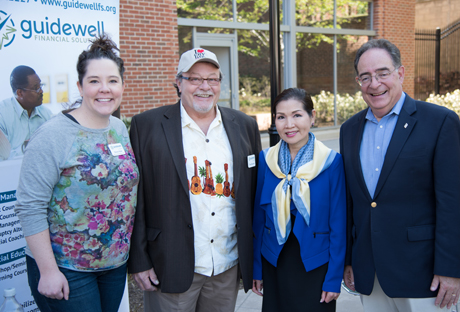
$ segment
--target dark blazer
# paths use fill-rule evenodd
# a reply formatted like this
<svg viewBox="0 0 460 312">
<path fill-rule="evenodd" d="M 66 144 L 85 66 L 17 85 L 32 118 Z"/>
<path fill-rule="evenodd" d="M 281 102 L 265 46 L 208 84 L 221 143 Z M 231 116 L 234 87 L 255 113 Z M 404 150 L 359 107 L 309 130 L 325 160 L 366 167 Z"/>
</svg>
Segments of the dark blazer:
<svg viewBox="0 0 460 312">
<path fill-rule="evenodd" d="M 310 192 L 311 212 L 310 226 L 307 225 L 300 214 L 297 214 L 292 231 L 300 243 L 300 255 L 306 271 L 311 271 L 328 262 L 327 273 L 322 286 L 322 290 L 330 292 L 340 292 L 344 266 L 346 234 L 346 202 L 344 172 L 342 158 L 337 152 L 330 167 L 309 182 Z M 257 188 L 255 202 L 253 228 L 255 236 L 254 241 L 254 270 L 253 275 L 255 280 L 262 280 L 262 256 L 275 267 L 279 256 L 284 245 L 279 245 L 276 235 L 271 199 L 273 193 L 281 180 L 275 176 L 268 166 L 265 157 L 268 149 L 261 151 L 259 158 Z M 295 205 L 291 199 L 291 211 L 296 211 Z"/>
<path fill-rule="evenodd" d="M 414 100 L 407 95 L 387 151 L 374 197 L 370 196 L 363 176 L 359 154 L 367 109 L 355 115 L 342 125 L 340 136 L 340 150 L 344 160 L 347 189 L 347 249 L 346 264 L 352 264 L 356 288 L 361 294 L 369 295 L 372 291 L 375 273 L 383 290 L 390 297 L 417 298 L 435 297 L 438 293 L 429 291 L 434 274 L 443 276 L 460 277 L 460 127 L 459 118 L 454 112 L 436 105 Z"/>
<path fill-rule="evenodd" d="M 128 266 L 130 274 L 145 271 L 153 267 L 159 279 L 162 292 L 169 293 L 181 293 L 187 291 L 191 285 L 194 273 L 194 232 L 182 140 L 180 106 L 179 102 L 174 105 L 153 109 L 133 117 L 130 132 L 130 136 L 140 173 L 140 182 L 138 192 L 138 200 Z M 237 223 L 237 239 L 240 270 L 246 291 L 252 287 L 252 247 L 252 214 L 256 185 L 257 167 L 248 168 L 248 155 L 255 155 L 256 159 L 261 149 L 260 135 L 256 121 L 241 112 L 227 108 L 219 107 L 224 125 L 233 153 L 233 171 L 235 190 L 235 204 Z"/>
</svg>

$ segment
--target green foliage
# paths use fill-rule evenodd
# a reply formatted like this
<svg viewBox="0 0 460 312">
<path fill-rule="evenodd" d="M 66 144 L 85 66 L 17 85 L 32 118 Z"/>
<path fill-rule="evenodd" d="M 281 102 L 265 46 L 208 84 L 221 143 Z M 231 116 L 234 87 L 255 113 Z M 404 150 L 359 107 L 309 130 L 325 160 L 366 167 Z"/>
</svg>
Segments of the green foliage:
<svg viewBox="0 0 460 312">
<path fill-rule="evenodd" d="M 426 102 L 428 102 L 440 105 L 450 109 L 457 113 L 459 116 L 460 114 L 460 89 L 458 89 L 450 93 L 448 93 L 444 95 L 439 95 L 431 94 L 426 100 Z"/>
<path fill-rule="evenodd" d="M 362 93 L 363 92 L 359 91 L 353 95 L 349 95 L 348 93 L 342 95 L 340 94 L 337 95 L 337 114 L 338 124 L 341 124 L 358 112 L 368 107 L 362 97 Z"/>
<path fill-rule="evenodd" d="M 306 26 L 318 28 L 334 28 L 334 18 L 333 14 L 334 8 L 334 1 L 330 0 L 296 0 L 296 23 L 300 26 Z M 336 27 L 339 29 L 344 28 L 354 20 L 358 22 L 361 17 L 367 17 L 368 4 L 366 2 L 343 0 L 337 0 L 337 23 Z M 297 43 L 297 49 L 300 50 L 306 48 L 316 48 L 320 43 L 324 42 L 333 45 L 333 36 L 317 33 L 301 33 L 296 33 Z M 342 37 L 348 40 L 350 36 L 344 35 Z M 340 43 L 337 44 L 337 49 L 340 50 Z"/>
<path fill-rule="evenodd" d="M 176 5 L 177 3 L 178 15 L 179 17 L 192 18 L 196 18 L 208 20 L 228 21 L 232 20 L 232 4 L 231 0 L 177 0 Z"/>
<path fill-rule="evenodd" d="M 200 166 L 198 167 L 199 173 L 199 175 L 202 177 L 206 177 L 206 171 L 205 167 Z"/>
<path fill-rule="evenodd" d="M 216 176 L 216 183 L 223 183 L 224 179 L 222 174 L 220 173 L 219 172 Z"/>
<path fill-rule="evenodd" d="M 271 103 L 270 96 L 270 84 L 269 77 L 265 76 L 258 78 L 246 76 L 240 76 L 239 81 L 240 85 L 239 96 L 239 100 L 240 110 L 246 113 L 265 112 L 270 112 L 270 107 Z"/>
<path fill-rule="evenodd" d="M 367 106 L 362 97 L 362 93 L 359 91 L 353 95 L 347 93 L 343 94 L 337 94 L 337 124 L 341 124 L 358 112 L 368 107 Z M 334 124 L 334 94 L 328 91 L 321 91 L 321 94 L 313 95 L 312 98 L 316 112 L 316 120 L 315 124 L 318 126 L 329 126 Z"/>
<path fill-rule="evenodd" d="M 132 119 L 132 117 L 127 117 L 123 115 L 122 114 L 121 119 L 124 123 L 128 130 L 129 132 L 130 128 Z"/>
</svg>

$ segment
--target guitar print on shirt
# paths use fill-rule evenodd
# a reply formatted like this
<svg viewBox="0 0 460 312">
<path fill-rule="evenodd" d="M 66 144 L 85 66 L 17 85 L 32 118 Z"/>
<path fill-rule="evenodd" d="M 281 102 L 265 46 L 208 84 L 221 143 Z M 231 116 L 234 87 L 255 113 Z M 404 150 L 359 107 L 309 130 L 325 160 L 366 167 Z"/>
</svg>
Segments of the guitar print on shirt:
<svg viewBox="0 0 460 312">
<path fill-rule="evenodd" d="M 212 170 L 212 163 L 209 159 L 204 161 L 205 165 L 204 167 L 197 165 L 198 161 L 197 156 L 193 156 L 194 174 L 190 180 L 190 191 L 192 195 L 198 195 L 202 194 L 213 197 L 218 198 L 223 198 L 233 196 L 230 198 L 234 199 L 234 195 L 230 187 L 230 183 L 228 169 L 229 166 L 228 163 L 224 163 L 224 172 L 218 172 L 215 176 L 215 182 Z M 225 182 L 224 179 L 224 173 L 225 175 Z"/>
</svg>

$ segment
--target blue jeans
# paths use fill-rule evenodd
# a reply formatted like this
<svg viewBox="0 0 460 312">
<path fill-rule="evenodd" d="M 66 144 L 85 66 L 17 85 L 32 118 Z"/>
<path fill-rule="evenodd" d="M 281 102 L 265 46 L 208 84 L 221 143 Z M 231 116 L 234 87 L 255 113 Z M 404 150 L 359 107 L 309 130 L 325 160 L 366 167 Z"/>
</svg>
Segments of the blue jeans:
<svg viewBox="0 0 460 312">
<path fill-rule="evenodd" d="M 67 312 L 117 312 L 122 298 L 125 286 L 125 281 L 127 273 L 127 268 L 125 264 L 118 268 L 104 271 L 94 272 L 84 272 L 74 271 L 62 268 L 58 268 L 65 276 L 69 284 L 70 293 L 69 294 L 69 300 L 60 300 L 48 298 L 42 295 L 38 291 L 38 285 L 40 277 L 40 273 L 37 264 L 33 258 L 26 256 L 29 285 L 37 305 L 41 312 L 54 312 L 58 311 Z"/>
</svg>

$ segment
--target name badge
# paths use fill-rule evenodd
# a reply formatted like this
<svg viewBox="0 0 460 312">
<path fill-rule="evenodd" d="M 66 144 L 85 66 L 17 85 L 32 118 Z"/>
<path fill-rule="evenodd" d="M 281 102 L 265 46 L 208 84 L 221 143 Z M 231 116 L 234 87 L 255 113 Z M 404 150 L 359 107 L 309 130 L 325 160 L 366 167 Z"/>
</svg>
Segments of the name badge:
<svg viewBox="0 0 460 312">
<path fill-rule="evenodd" d="M 250 155 L 246 158 L 248 158 L 248 168 L 250 168 L 255 167 L 256 163 L 255 156 L 253 153 L 252 155 Z"/>
<path fill-rule="evenodd" d="M 113 144 L 109 144 L 108 146 L 112 155 L 114 156 L 118 156 L 126 154 L 126 153 L 121 143 L 115 143 Z"/>
</svg>

